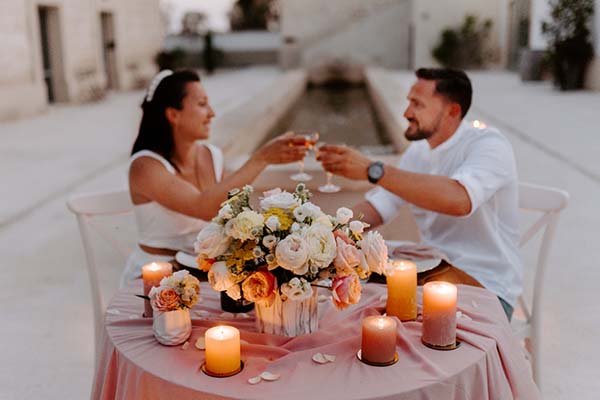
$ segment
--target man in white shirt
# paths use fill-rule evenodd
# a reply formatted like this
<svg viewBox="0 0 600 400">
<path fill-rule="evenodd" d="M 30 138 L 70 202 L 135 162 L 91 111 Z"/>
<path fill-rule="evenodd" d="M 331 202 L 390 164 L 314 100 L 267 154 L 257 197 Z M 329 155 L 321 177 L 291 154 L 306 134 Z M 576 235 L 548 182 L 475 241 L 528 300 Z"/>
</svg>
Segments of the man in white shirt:
<svg viewBox="0 0 600 400">
<path fill-rule="evenodd" d="M 494 128 L 476 128 L 462 121 L 471 104 L 472 90 L 470 80 L 464 72 L 450 69 L 418 69 L 416 73 L 417 78 L 408 95 L 409 104 L 404 114 L 410 124 L 404 135 L 412 142 L 396 166 L 373 162 L 357 151 L 343 146 L 327 145 L 320 148 L 318 156 L 325 170 L 354 180 L 367 180 L 379 186 L 366 194 L 366 200 L 354 207 L 355 215 L 362 214 L 365 221 L 374 227 L 392 219 L 401 205 L 407 202 L 418 225 L 423 243 L 439 249 L 447 255 L 451 265 L 468 278 L 472 278 L 497 295 L 509 319 L 522 287 L 522 267 L 518 247 L 518 181 L 513 150 L 508 140 Z"/>
</svg>

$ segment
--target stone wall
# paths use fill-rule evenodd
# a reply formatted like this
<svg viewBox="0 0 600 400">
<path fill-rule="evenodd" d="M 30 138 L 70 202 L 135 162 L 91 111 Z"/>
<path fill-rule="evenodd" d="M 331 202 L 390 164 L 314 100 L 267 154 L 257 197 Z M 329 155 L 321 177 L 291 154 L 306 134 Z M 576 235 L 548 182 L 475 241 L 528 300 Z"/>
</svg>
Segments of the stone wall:
<svg viewBox="0 0 600 400">
<path fill-rule="evenodd" d="M 107 76 L 103 54 L 101 11 L 112 15 L 114 34 L 114 61 L 115 89 L 128 89 L 139 86 L 155 73 L 153 58 L 160 49 L 164 31 L 159 8 L 159 0 L 54 0 L 50 2 L 39 0 L 4 0 L 0 17 L 0 85 L 0 120 L 16 118 L 43 111 L 49 103 L 47 88 L 44 78 L 39 7 L 48 7 L 50 40 L 55 43 L 49 56 L 53 61 L 53 80 L 55 101 L 84 102 L 102 96 L 107 83 Z"/>
</svg>

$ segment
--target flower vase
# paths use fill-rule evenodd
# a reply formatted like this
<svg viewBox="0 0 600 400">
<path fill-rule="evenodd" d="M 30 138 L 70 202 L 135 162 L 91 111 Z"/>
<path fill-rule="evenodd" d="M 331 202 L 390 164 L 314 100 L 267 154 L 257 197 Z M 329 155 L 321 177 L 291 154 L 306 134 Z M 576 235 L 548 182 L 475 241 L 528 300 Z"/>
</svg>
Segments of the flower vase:
<svg viewBox="0 0 600 400">
<path fill-rule="evenodd" d="M 293 337 L 316 332 L 318 328 L 318 299 L 317 290 L 313 290 L 312 296 L 303 300 L 282 299 L 278 291 L 275 299 L 272 305 L 268 306 L 262 303 L 257 302 L 255 307 L 256 317 L 256 324 L 257 330 L 261 333 L 280 335 Z"/>
<path fill-rule="evenodd" d="M 189 309 L 180 309 L 178 310 L 164 312 L 158 311 L 154 311 L 153 324 L 153 329 L 154 335 L 159 343 L 170 346 L 180 344 L 186 341 L 189 337 L 191 333 L 192 327 Z"/>
</svg>

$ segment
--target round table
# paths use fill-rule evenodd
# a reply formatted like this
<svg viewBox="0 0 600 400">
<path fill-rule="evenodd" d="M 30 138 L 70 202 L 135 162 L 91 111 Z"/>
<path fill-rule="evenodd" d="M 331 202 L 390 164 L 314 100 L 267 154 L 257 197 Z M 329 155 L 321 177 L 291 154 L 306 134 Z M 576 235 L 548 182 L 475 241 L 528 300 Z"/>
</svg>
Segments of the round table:
<svg viewBox="0 0 600 400">
<path fill-rule="evenodd" d="M 370 283 L 365 285 L 360 303 L 340 312 L 333 306 L 327 289 L 319 289 L 319 330 L 315 333 L 293 338 L 256 333 L 253 312 L 237 315 L 225 313 L 220 309 L 219 295 L 203 282 L 201 286 L 201 301 L 191 309 L 193 328 L 188 348 L 161 346 L 153 336 L 151 319 L 142 318 L 143 301 L 134 295 L 142 292 L 141 281 L 117 293 L 107 308 L 105 327 L 92 395 L 93 399 L 303 399 L 482 399 L 537 399 L 539 395 L 523 352 L 513 335 L 497 298 L 485 289 L 459 285 L 457 336 L 462 343 L 458 350 L 438 351 L 425 347 L 421 342 L 421 324 L 420 320 L 399 324 L 397 335 L 398 363 L 387 367 L 368 366 L 355 357 L 361 343 L 361 319 L 384 312 L 386 289 L 385 285 Z M 205 375 L 200 369 L 205 353 L 195 348 L 194 343 L 209 328 L 218 324 L 233 325 L 241 330 L 243 371 L 232 377 L 216 378 Z M 251 385 L 247 381 L 265 371 L 280 374 L 279 380 Z M 316 364 L 311 357 L 317 352 L 336 355 L 334 363 Z"/>
</svg>

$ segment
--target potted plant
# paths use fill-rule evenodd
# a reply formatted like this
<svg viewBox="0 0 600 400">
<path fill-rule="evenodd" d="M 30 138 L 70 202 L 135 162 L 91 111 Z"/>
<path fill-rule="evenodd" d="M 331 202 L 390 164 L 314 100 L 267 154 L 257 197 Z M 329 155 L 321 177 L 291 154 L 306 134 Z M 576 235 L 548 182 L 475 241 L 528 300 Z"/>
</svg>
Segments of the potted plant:
<svg viewBox="0 0 600 400">
<path fill-rule="evenodd" d="M 594 0 L 550 0 L 551 13 L 550 11 L 551 20 L 542 22 L 542 31 L 549 41 L 549 55 L 554 75 L 555 84 L 562 90 L 570 90 L 583 88 L 586 68 L 593 57 L 593 48 L 590 36 L 589 21 L 594 11 Z"/>
</svg>

